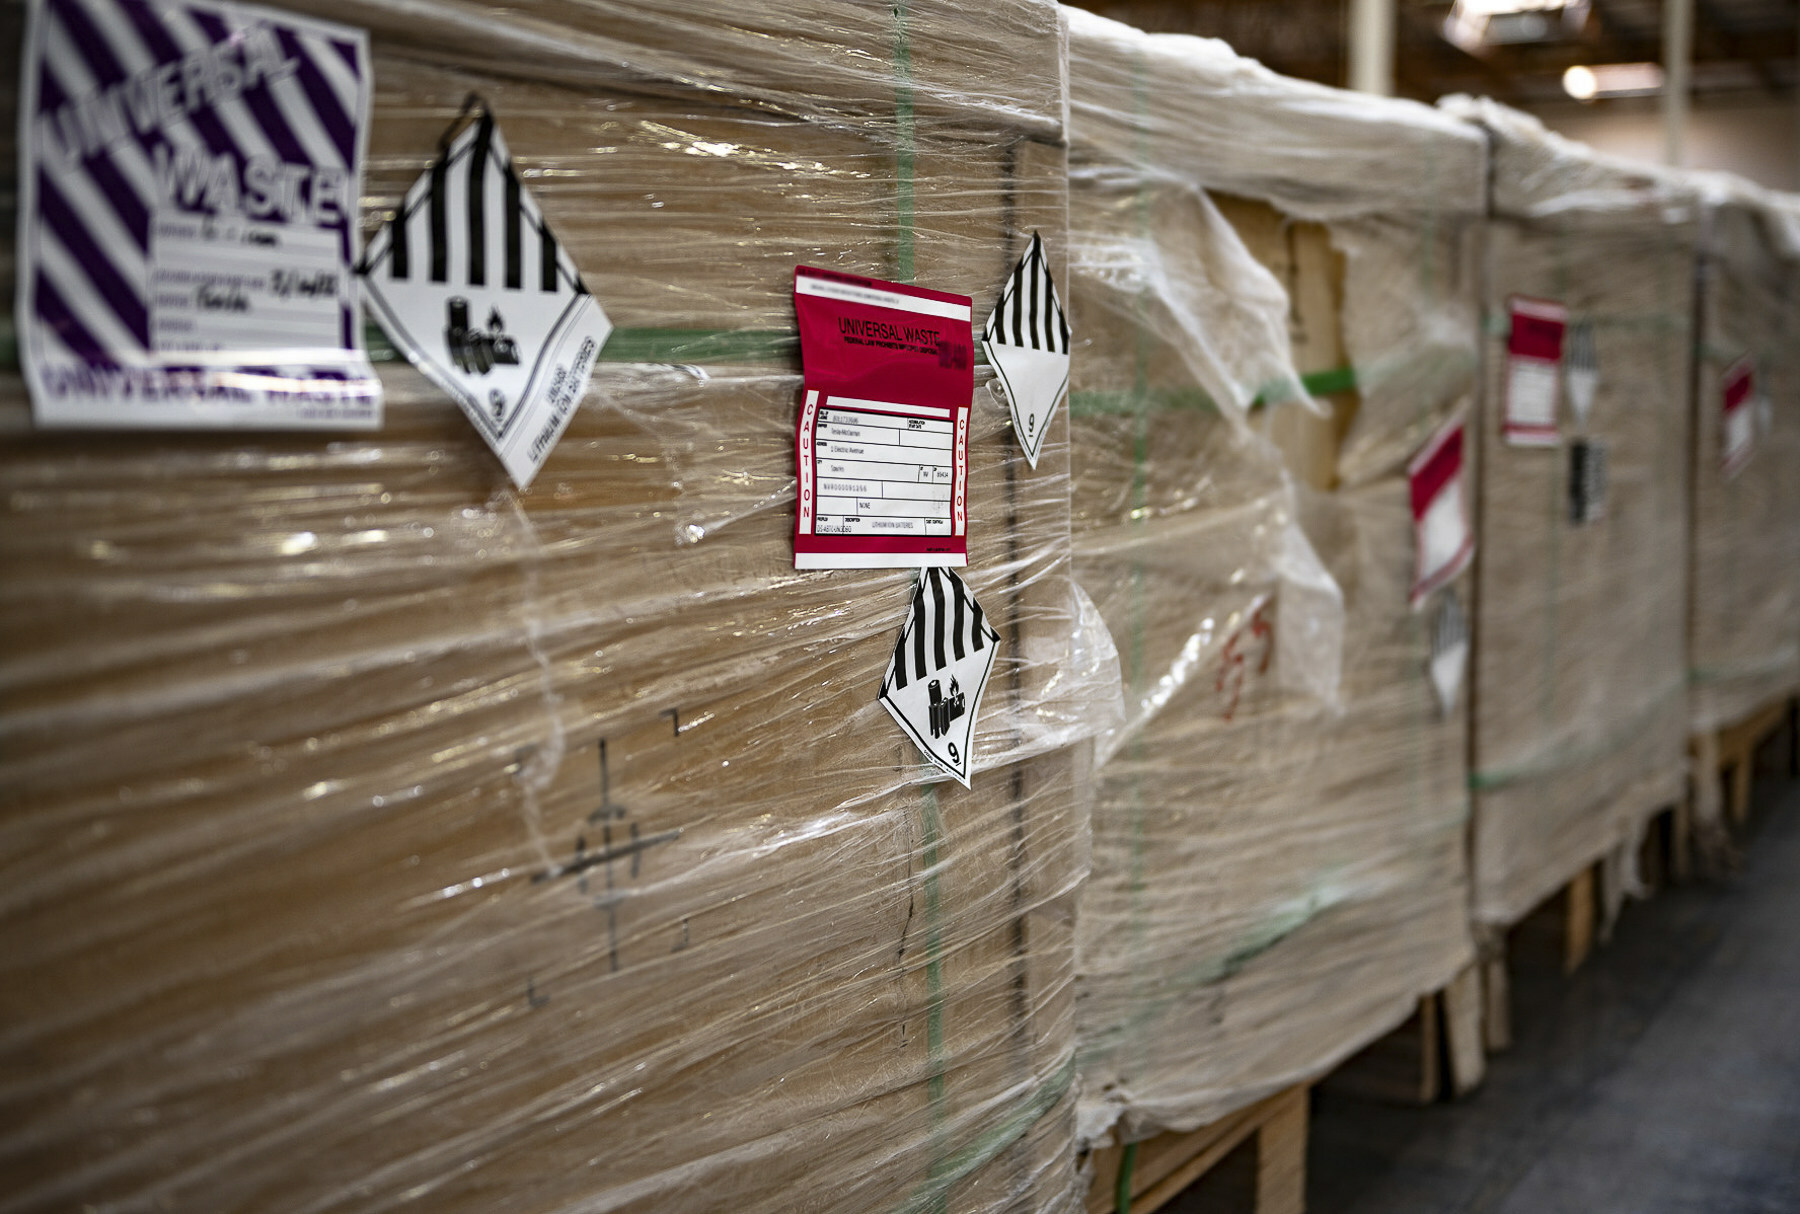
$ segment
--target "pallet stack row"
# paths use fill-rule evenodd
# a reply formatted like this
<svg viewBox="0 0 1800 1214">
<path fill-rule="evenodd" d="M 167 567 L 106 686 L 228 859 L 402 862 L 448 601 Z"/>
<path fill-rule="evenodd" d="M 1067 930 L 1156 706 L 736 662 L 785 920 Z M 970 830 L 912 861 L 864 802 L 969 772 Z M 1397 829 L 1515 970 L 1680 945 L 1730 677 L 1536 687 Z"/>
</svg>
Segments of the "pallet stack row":
<svg viewBox="0 0 1800 1214">
<path fill-rule="evenodd" d="M 472 1 L 297 0 L 298 11 L 369 31 L 374 89 L 359 217 L 372 241 L 476 97 L 613 329 L 576 415 L 528 491 L 517 488 L 443 391 L 372 334 L 387 416 L 372 434 L 42 428 L 17 364 L 0 369 L 0 990 L 0 1208 L 631 1210 L 1142 1211 L 1259 1133 L 1258 1210 L 1299 1210 L 1307 1087 L 1411 1018 L 1442 1016 L 1458 1091 L 1480 1078 L 1479 978 L 1495 1004 L 1506 928 L 1596 870 L 1609 912 L 1631 890 L 1646 824 L 1670 806 L 1712 847 L 1726 831 L 1715 779 L 1722 737 L 1788 704 L 1800 672 L 1800 204 L 1735 180 L 1611 162 L 1489 101 L 1423 106 L 1286 80 L 1210 40 L 1150 34 L 1047 1 L 726 5 L 714 0 L 548 0 L 502 10 Z M 926 760 L 876 701 L 916 584 L 906 569 L 794 569 L 800 357 L 792 277 L 799 264 L 970 296 L 977 334 L 1036 235 L 1072 331 L 1069 393 L 1029 457 L 992 367 L 977 366 L 968 450 L 968 585 L 998 637 L 965 789 Z M 87 42 L 92 90 L 125 70 Z M 0 53 L 20 54 L 25 13 L 13 8 Z"/>
</svg>

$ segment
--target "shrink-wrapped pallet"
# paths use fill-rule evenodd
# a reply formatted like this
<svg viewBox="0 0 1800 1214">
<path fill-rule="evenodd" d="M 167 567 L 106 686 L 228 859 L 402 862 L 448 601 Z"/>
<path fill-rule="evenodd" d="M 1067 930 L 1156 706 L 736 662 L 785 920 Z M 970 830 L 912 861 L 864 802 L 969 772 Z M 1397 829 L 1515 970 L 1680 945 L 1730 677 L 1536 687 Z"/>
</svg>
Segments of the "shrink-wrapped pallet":
<svg viewBox="0 0 1800 1214">
<path fill-rule="evenodd" d="M 518 492 L 450 400 L 402 361 L 381 362 L 387 425 L 375 435 L 34 432 L 18 373 L 0 377 L 5 717 L 0 728 L 0 1022 L 0 1208 L 365 1209 L 421 1201 L 441 1210 L 1059 1209 L 1073 1202 L 1073 897 L 1087 860 L 1074 747 L 1108 708 L 1106 647 L 1084 626 L 1071 576 L 1066 435 L 1060 420 L 1032 470 L 978 375 L 973 427 L 968 582 L 1001 638 L 978 729 L 972 790 L 938 781 L 875 701 L 911 592 L 906 571 L 797 574 L 791 567 L 798 374 L 790 290 L 799 261 L 973 295 L 978 324 L 1035 229 L 1059 259 L 1066 225 L 1062 42 L 1054 5 L 1011 0 L 970 15 L 950 4 L 765 5 L 753 18 L 722 5 L 344 3 L 305 8 L 372 31 L 375 96 L 361 219 L 369 237 L 428 163 L 471 91 L 485 98 L 547 220 L 617 327 L 568 432 L 528 492 Z"/>
<path fill-rule="evenodd" d="M 1488 226 L 1473 700 L 1474 910 L 1480 923 L 1511 925 L 1589 864 L 1635 840 L 1647 818 L 1683 795 L 1686 724 L 1686 618 L 1693 315 L 1697 195 L 1670 173 L 1608 159 L 1494 103 L 1451 99 L 1446 108 L 1483 124 L 1492 140 L 1491 218 Z M 1540 345 L 1530 316 L 1558 314 L 1566 331 Z"/>
<path fill-rule="evenodd" d="M 1207 187 L 1257 259 L 1281 281 L 1289 297 L 1288 330 L 1295 366 L 1329 412 L 1317 418 L 1291 402 L 1271 401 L 1259 419 L 1298 477 L 1318 490 L 1305 512 L 1308 533 L 1342 588 L 1347 609 L 1341 715 L 1327 737 L 1319 784 L 1323 797 L 1369 831 L 1355 842 L 1405 896 L 1372 897 L 1360 936 L 1346 932 L 1345 952 L 1371 951 L 1367 1012 L 1343 1018 L 1337 1041 L 1361 1044 L 1411 1011 L 1413 998 L 1444 989 L 1473 956 L 1467 910 L 1467 617 L 1471 578 L 1450 564 L 1444 576 L 1423 579 L 1417 554 L 1421 523 L 1411 493 L 1411 473 L 1423 451 L 1472 418 L 1479 342 L 1478 252 L 1486 188 L 1486 139 L 1467 124 L 1417 103 L 1349 93 L 1279 76 L 1249 61 L 1216 53 L 1206 61 L 1204 120 L 1190 123 Z M 1464 443 L 1462 491 L 1474 490 L 1473 445 Z"/>
<path fill-rule="evenodd" d="M 1740 179 L 1719 176 L 1709 179 L 1701 266 L 1699 356 L 1693 423 L 1693 547 L 1689 638 L 1690 726 L 1697 735 L 1728 727 L 1800 688 L 1800 480 L 1794 473 L 1800 459 L 1800 225 L 1775 197 Z"/>
<path fill-rule="evenodd" d="M 1321 1072 L 1400 1020 L 1468 956 L 1461 835 L 1464 816 L 1458 726 L 1441 726 L 1419 667 L 1420 621 L 1405 609 L 1412 570 L 1405 488 L 1386 478 L 1344 495 L 1299 498 L 1278 450 L 1259 430 L 1256 398 L 1302 398 L 1290 353 L 1288 297 L 1208 195 L 1211 166 L 1237 140 L 1293 141 L 1288 121 L 1236 102 L 1286 88 L 1215 42 L 1157 36 L 1071 10 L 1071 309 L 1077 344 L 1072 429 L 1077 577 L 1104 613 L 1121 656 L 1127 722 L 1101 739 L 1095 776 L 1094 871 L 1081 897 L 1078 1013 L 1084 1140 L 1135 1140 L 1164 1129 L 1191 1129 Z"/>
</svg>

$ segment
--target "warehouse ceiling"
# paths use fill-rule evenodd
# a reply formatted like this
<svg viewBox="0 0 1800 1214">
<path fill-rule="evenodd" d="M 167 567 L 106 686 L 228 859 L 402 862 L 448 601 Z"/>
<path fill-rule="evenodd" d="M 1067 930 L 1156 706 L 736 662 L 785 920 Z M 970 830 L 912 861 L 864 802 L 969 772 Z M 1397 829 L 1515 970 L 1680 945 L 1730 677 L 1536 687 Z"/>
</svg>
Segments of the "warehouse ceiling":
<svg viewBox="0 0 1800 1214">
<path fill-rule="evenodd" d="M 1571 89 L 1593 103 L 1655 93 L 1659 74 L 1653 65 L 1661 58 L 1661 0 L 1397 0 L 1396 91 L 1424 101 L 1455 92 L 1486 94 L 1525 107 L 1571 100 Z M 1084 0 L 1081 6 L 1148 30 L 1222 37 L 1240 51 L 1287 75 L 1339 85 L 1346 83 L 1346 0 Z M 1796 29 L 1800 22 L 1797 0 L 1695 0 L 1693 91 L 1701 97 L 1728 94 L 1792 97 L 1796 79 Z"/>
</svg>

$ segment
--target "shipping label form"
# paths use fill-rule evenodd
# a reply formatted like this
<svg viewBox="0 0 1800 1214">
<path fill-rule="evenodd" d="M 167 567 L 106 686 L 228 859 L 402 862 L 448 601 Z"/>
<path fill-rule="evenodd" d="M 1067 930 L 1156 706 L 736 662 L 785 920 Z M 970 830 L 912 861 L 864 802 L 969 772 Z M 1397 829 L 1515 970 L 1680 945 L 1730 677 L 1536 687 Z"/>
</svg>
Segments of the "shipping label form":
<svg viewBox="0 0 1800 1214">
<path fill-rule="evenodd" d="M 372 429 L 381 422 L 381 386 L 364 354 L 353 269 L 371 89 L 367 35 L 361 30 L 255 6 L 191 0 L 36 0 L 30 5 L 21 83 L 17 322 L 26 379 L 41 426 Z"/>
<path fill-rule="evenodd" d="M 1034 469 L 1055 409 L 1066 396 L 1069 385 L 1071 334 L 1051 276 L 1041 235 L 1034 233 L 1030 247 L 1012 272 L 982 334 L 983 351 L 1007 399 L 1016 437 Z"/>
<path fill-rule="evenodd" d="M 1453 580 L 1468 564 L 1474 553 L 1474 539 L 1468 516 L 1464 453 L 1464 424 L 1459 417 L 1446 424 L 1411 461 L 1408 468 L 1411 505 L 1416 541 L 1416 573 L 1409 600 L 1416 610 L 1434 590 Z"/>
<path fill-rule="evenodd" d="M 1558 441 L 1558 412 L 1567 311 L 1561 304 L 1515 296 L 1509 302 L 1510 323 L 1502 431 L 1507 441 L 1515 445 L 1554 446 Z"/>
<path fill-rule="evenodd" d="M 408 192 L 399 211 L 371 242 L 362 270 L 370 304 L 384 331 L 419 370 L 454 399 L 521 489 L 528 488 L 574 416 L 612 326 L 519 177 L 493 116 L 484 105 Z"/>
<path fill-rule="evenodd" d="M 966 787 L 970 786 L 973 732 L 983 693 L 993 669 L 1000 639 L 967 587 L 955 573 L 936 567 L 924 569 L 914 587 L 911 604 L 877 698 L 927 758 Z"/>
<path fill-rule="evenodd" d="M 973 389 L 971 301 L 968 297 L 799 266 L 794 279 L 805 379 L 797 436 L 798 507 L 796 516 L 795 569 L 964 566 L 967 562 L 967 519 L 969 418 Z"/>
<path fill-rule="evenodd" d="M 1727 478 L 1735 477 L 1748 461 L 1754 447 L 1755 429 L 1755 387 L 1754 366 L 1751 358 L 1745 357 L 1732 364 L 1723 377 L 1721 403 L 1721 468 Z"/>
</svg>

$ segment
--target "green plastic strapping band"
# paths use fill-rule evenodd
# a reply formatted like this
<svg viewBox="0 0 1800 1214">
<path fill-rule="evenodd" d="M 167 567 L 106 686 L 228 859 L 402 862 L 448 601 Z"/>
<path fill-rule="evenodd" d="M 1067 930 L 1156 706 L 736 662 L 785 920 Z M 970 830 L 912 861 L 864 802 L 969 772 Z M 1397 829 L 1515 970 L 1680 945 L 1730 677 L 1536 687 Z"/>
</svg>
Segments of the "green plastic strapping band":
<svg viewBox="0 0 1800 1214">
<path fill-rule="evenodd" d="M 981 1169 L 1024 1137 L 1036 1123 L 1071 1090 L 1076 1070 L 1075 1058 L 1069 1057 L 1055 1073 L 1003 1122 L 944 1159 L 940 1168 L 914 1190 L 903 1203 L 893 1209 L 892 1214 L 925 1214 L 945 1208 L 947 1193 L 952 1186 Z"/>
<path fill-rule="evenodd" d="M 1217 403 L 1203 389 L 1194 386 L 1174 387 L 1154 387 L 1141 383 L 1129 391 L 1082 390 L 1070 393 L 1071 415 L 1078 418 L 1100 416 L 1140 416 L 1153 411 L 1202 410 L 1218 413 Z M 1302 375 L 1299 382 L 1310 395 L 1327 396 L 1356 390 L 1359 385 L 1358 372 L 1351 365 Z M 1293 398 L 1292 393 L 1281 386 L 1271 385 L 1263 389 L 1252 403 L 1254 407 Z"/>
<path fill-rule="evenodd" d="M 1332 395 L 1352 391 L 1358 387 L 1358 380 L 1355 368 L 1351 366 L 1344 366 L 1333 369 L 1305 374 L 1301 378 L 1301 383 L 1311 395 Z M 1266 399 L 1267 393 L 1265 389 L 1265 394 L 1258 397 L 1259 401 Z"/>
<path fill-rule="evenodd" d="M 923 892 L 926 928 L 926 1025 L 928 1062 L 927 1089 L 930 1123 L 931 1160 L 928 1173 L 934 1180 L 942 1174 L 948 1161 L 945 1152 L 948 1117 L 946 1075 L 941 906 L 941 894 L 938 867 L 942 824 L 936 785 L 926 785 L 921 792 L 920 801 L 922 829 L 921 856 L 924 873 Z"/>
<path fill-rule="evenodd" d="M 1148 843 L 1145 826 L 1141 766 L 1144 738 L 1140 729 L 1131 737 L 1129 747 L 1133 761 L 1130 791 L 1130 823 L 1131 845 L 1128 878 L 1127 956 L 1131 959 L 1129 1006 L 1136 1010 L 1146 1001 L 1145 979 L 1137 959 L 1148 951 L 1149 917 L 1145 896 Z M 1148 457 L 1150 385 L 1148 332 L 1146 322 L 1147 288 L 1141 287 L 1132 301 L 1135 322 L 1134 379 L 1129 403 L 1135 408 L 1131 518 L 1141 532 L 1148 518 Z M 1130 578 L 1131 631 L 1127 675 L 1130 687 L 1140 687 L 1144 663 L 1146 602 L 1144 565 L 1140 556 L 1133 560 Z M 1146 127 L 1149 114 L 1149 88 L 1142 53 L 1134 57 L 1134 101 L 1139 162 L 1148 165 L 1149 151 Z M 1141 170 L 1135 203 L 1140 239 L 1148 244 L 1152 235 L 1150 190 Z M 1134 1032 L 1121 1045 L 1133 1051 L 1127 1062 L 1133 1073 L 1146 1067 L 1147 1044 Z"/>
<path fill-rule="evenodd" d="M 1133 1141 L 1124 1147 L 1115 1184 L 1114 1203 L 1116 1214 L 1130 1214 L 1132 1195 L 1132 1182 L 1138 1143 Z"/>
<path fill-rule="evenodd" d="M 893 61 L 895 73 L 896 213 L 898 232 L 896 247 L 896 280 L 911 284 L 915 274 L 914 231 L 915 111 L 911 76 L 907 10 L 903 0 L 895 0 L 892 9 L 895 26 Z"/>
<path fill-rule="evenodd" d="M 1652 700 L 1647 707 L 1595 744 L 1564 749 L 1537 761 L 1502 769 L 1471 772 L 1469 779 L 1471 790 L 1491 791 L 1519 781 L 1556 774 L 1570 767 L 1610 755 L 1628 742 L 1636 738 L 1655 715 L 1664 710 L 1671 698 L 1686 695 L 1686 679 L 1679 679 Z"/>
</svg>

